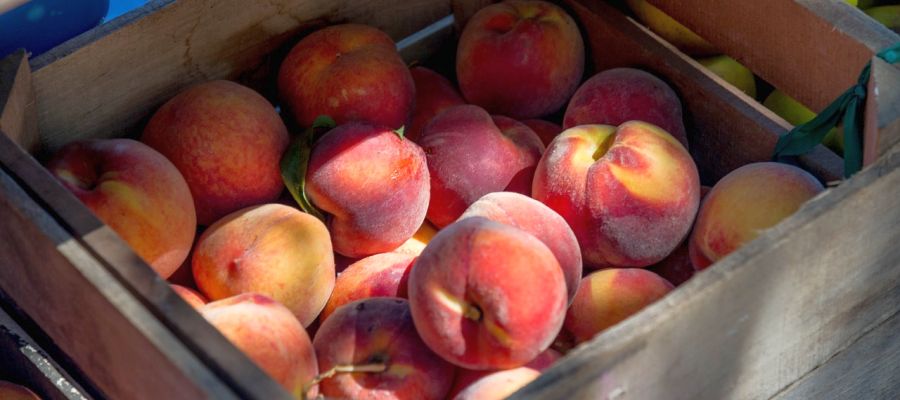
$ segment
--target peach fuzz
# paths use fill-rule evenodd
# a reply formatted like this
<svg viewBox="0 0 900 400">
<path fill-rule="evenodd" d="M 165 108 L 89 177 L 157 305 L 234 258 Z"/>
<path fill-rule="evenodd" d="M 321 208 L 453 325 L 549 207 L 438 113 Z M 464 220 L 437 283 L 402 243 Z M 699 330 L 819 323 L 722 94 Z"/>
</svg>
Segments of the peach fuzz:
<svg viewBox="0 0 900 400">
<path fill-rule="evenodd" d="M 425 219 L 430 194 L 429 175 L 425 154 L 419 146 L 386 128 L 360 123 L 348 123 L 333 129 L 320 138 L 311 151 L 306 178 L 306 193 L 313 204 L 327 214 L 326 221 L 332 236 L 334 251 L 351 258 L 361 257 L 393 250 L 413 236 Z"/>
<path fill-rule="evenodd" d="M 700 183 L 697 168 L 687 151 L 669 134 L 653 125 L 638 121 L 629 121 L 617 127 L 602 125 L 584 125 L 568 129 L 558 136 L 544 154 L 535 172 L 532 196 L 561 215 L 569 224 L 578 239 L 585 268 L 616 267 L 644 267 L 660 261 L 675 249 L 688 234 L 699 204 Z"/>
<path fill-rule="evenodd" d="M 311 382 L 318 372 L 315 354 L 312 343 L 304 328 L 286 307 L 266 296 L 254 293 L 247 293 L 212 302 L 204 306 L 199 310 L 202 316 L 231 342 L 277 382 L 296 397 L 301 398 L 306 383 Z"/>
<path fill-rule="evenodd" d="M 512 369 L 494 372 L 483 377 L 475 381 L 453 397 L 453 400 L 500 400 L 505 399 L 538 377 L 540 372 L 527 367 L 520 367 Z"/>
<path fill-rule="evenodd" d="M 172 275 L 187 258 L 195 236 L 197 216 L 189 187 L 184 178 L 175 166 L 159 152 L 140 142 L 129 139 L 75 141 L 61 148 L 47 164 L 47 169 L 66 188 L 131 247 L 158 274 L 165 279 Z"/>
<path fill-rule="evenodd" d="M 444 110 L 453 106 L 467 104 L 461 95 L 448 79 L 428 68 L 418 66 L 409 69 L 415 85 L 415 103 L 410 124 L 405 128 L 405 136 L 412 141 L 417 142 L 425 128 L 432 118 Z"/>
<path fill-rule="evenodd" d="M 272 105 L 263 97 L 251 89 L 230 81 L 212 81 L 191 86 L 168 101 L 153 115 L 143 132 L 141 140 L 164 155 L 178 168 L 189 186 L 196 209 L 198 224 L 206 226 L 229 213 L 248 206 L 274 201 L 284 189 L 279 169 L 279 161 L 288 144 L 289 139 L 287 129 Z"/>
<path fill-rule="evenodd" d="M 203 306 L 209 302 L 203 296 L 203 295 L 196 291 L 187 287 L 175 284 L 170 284 L 171 289 L 180 297 L 187 303 L 196 309 L 200 309 Z"/>
<path fill-rule="evenodd" d="M 549 145 L 556 136 L 563 131 L 562 127 L 554 123 L 548 121 L 537 119 L 529 119 L 521 121 L 521 122 L 533 130 L 541 140 L 545 147 Z"/>
<path fill-rule="evenodd" d="M 434 351 L 450 362 L 467 369 L 501 369 L 517 367 L 532 360 L 549 346 L 560 330 L 566 307 L 566 286 L 560 266 L 550 249 L 534 236 L 514 227 L 479 217 L 461 219 L 438 233 L 413 266 L 408 282 L 409 300 L 415 325 L 424 342 Z"/>
<path fill-rule="evenodd" d="M 500 114 L 519 119 L 537 118 L 551 113 L 563 107 L 577 87 L 583 74 L 585 58 L 583 40 L 573 19 L 561 8 L 549 2 L 512 0 L 487 6 L 479 11 L 468 21 L 461 34 L 457 50 L 456 66 L 457 76 L 463 96 L 471 103 L 481 106 L 493 114 Z"/>
<path fill-rule="evenodd" d="M 310 215 L 293 208 L 278 204 L 268 204 L 248 208 L 232 213 L 208 228 L 201 237 L 194 251 L 192 262 L 193 273 L 198 288 L 211 300 L 217 300 L 247 292 L 257 292 L 270 297 L 286 306 L 304 326 L 308 326 L 320 312 L 331 294 L 335 280 L 334 262 L 328 231 L 322 222 Z"/>
<path fill-rule="evenodd" d="M 615 68 L 596 74 L 581 85 L 570 100 L 563 119 L 563 128 L 567 129 L 579 125 L 592 124 L 619 125 L 630 120 L 639 120 L 656 125 L 676 138 L 684 147 L 688 148 L 687 136 L 683 121 L 682 106 L 679 98 L 672 88 L 654 75 L 638 69 L 628 68 Z"/>
<path fill-rule="evenodd" d="M 459 217 L 468 206 L 485 194 L 498 191 L 513 191 L 525 194 L 529 193 L 534 170 L 543 150 L 543 145 L 537 135 L 526 126 L 510 118 L 499 116 L 491 116 L 481 108 L 471 105 L 462 105 L 447 109 L 430 122 L 419 142 L 426 154 L 428 168 L 431 179 L 431 195 L 427 215 L 429 221 L 439 228 L 449 225 Z"/>
<path fill-rule="evenodd" d="M 745 165 L 732 171 L 713 186 L 699 211 L 696 224 L 690 238 L 689 246 L 690 258 L 697 269 L 702 270 L 754 239 L 765 230 L 774 226 L 800 208 L 804 203 L 824 190 L 822 184 L 809 173 L 797 167 L 785 164 L 772 162 L 760 162 Z"/>
<path fill-rule="evenodd" d="M 431 351 L 417 334 L 410 312 L 409 303 L 404 299 L 380 297 L 359 300 L 340 307 L 327 319 L 323 322 L 313 342 L 319 364 L 319 369 L 325 375 L 333 369 L 337 373 L 332 377 L 322 380 L 319 386 L 321 394 L 330 398 L 353 399 L 357 398 L 435 400 L 444 398 L 451 385 L 455 367 Z"/>
<path fill-rule="evenodd" d="M 664 296 L 674 288 L 672 284 L 654 273 L 644 269 L 628 268 L 630 269 L 607 269 L 593 272 L 583 278 L 574 302 L 568 310 L 565 320 L 565 329 L 573 335 L 578 343 L 588 341 L 597 334 L 636 313 Z"/>
<path fill-rule="evenodd" d="M 406 124 L 410 118 L 415 96 L 415 86 L 409 71 L 397 51 L 393 40 L 385 33 L 374 27 L 355 24 L 344 24 L 327 27 L 314 32 L 304 38 L 294 46 L 280 66 L 277 83 L 280 96 L 300 126 L 309 127 L 319 115 L 329 115 L 340 125 L 353 121 L 370 123 L 396 129 Z"/>
<path fill-rule="evenodd" d="M 576 237 L 567 223 L 560 215 L 542 203 L 522 194 L 510 192 L 494 192 L 484 196 L 472 204 L 462 215 L 460 219 L 469 217 L 480 216 L 493 221 L 513 226 L 533 235 L 544 243 L 554 254 L 562 269 L 566 284 L 569 303 L 573 299 L 582 276 L 582 262 L 581 253 Z"/>
<path fill-rule="evenodd" d="M 462 391 L 480 379 L 500 371 L 488 370 L 473 370 L 458 368 L 453 385 L 447 397 L 449 399 L 453 398 Z M 525 368 L 534 370 L 540 372 L 544 371 L 563 356 L 557 351 L 549 348 L 541 353 L 532 361 L 519 368 Z"/>
<path fill-rule="evenodd" d="M 417 256 L 398 253 L 383 253 L 364 258 L 350 265 L 338 275 L 332 294 L 318 318 L 323 321 L 339 307 L 345 304 L 361 299 L 373 297 L 393 297 L 406 298 L 408 274 Z"/>
<path fill-rule="evenodd" d="M 29 389 L 23 386 L 9 382 L 0 380 L 0 399 L 7 400 L 40 400 L 42 399 Z"/>
</svg>

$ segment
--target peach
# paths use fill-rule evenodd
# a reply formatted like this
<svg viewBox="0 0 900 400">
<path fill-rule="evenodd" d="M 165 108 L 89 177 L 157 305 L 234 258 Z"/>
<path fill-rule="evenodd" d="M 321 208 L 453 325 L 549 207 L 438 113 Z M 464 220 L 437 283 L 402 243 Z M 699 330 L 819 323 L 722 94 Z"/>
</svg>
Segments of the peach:
<svg viewBox="0 0 900 400">
<path fill-rule="evenodd" d="M 200 309 L 203 306 L 209 302 L 198 292 L 194 290 L 187 287 L 175 284 L 170 284 L 171 289 L 187 303 L 196 309 Z"/>
<path fill-rule="evenodd" d="M 763 231 L 777 224 L 800 208 L 805 202 L 824 190 L 822 184 L 806 171 L 790 165 L 772 162 L 760 162 L 745 165 L 731 172 L 715 184 L 705 200 L 698 214 L 695 226 L 690 238 L 689 246 L 690 258 L 697 269 L 702 270 L 754 239 Z"/>
<path fill-rule="evenodd" d="M 674 288 L 672 284 L 654 273 L 644 269 L 628 268 L 624 269 L 607 269 L 594 272 L 584 277 L 580 285 L 575 300 L 568 310 L 565 320 L 565 329 L 573 335 L 578 343 L 588 341 L 597 334 L 636 313 L 648 305 L 663 297 Z"/>
<path fill-rule="evenodd" d="M 408 283 L 409 300 L 415 325 L 424 342 L 435 352 L 452 363 L 467 369 L 502 369 L 520 366 L 532 360 L 549 346 L 560 330 L 566 307 L 566 288 L 562 271 L 556 258 L 547 246 L 537 238 L 517 228 L 480 217 L 469 217 L 459 221 L 439 232 L 422 253 L 412 269 Z"/>
<path fill-rule="evenodd" d="M 212 302 L 200 308 L 201 315 L 230 341 L 276 381 L 296 397 L 300 398 L 305 390 L 304 385 L 312 380 L 318 373 L 316 357 L 311 340 L 300 323 L 286 307 L 266 296 L 254 293 L 247 293 Z"/>
<path fill-rule="evenodd" d="M 306 176 L 306 192 L 312 204 L 328 214 L 326 221 L 332 236 L 334 251 L 349 257 L 361 257 L 393 250 L 411 238 L 424 221 L 429 201 L 429 175 L 425 154 L 419 146 L 386 128 L 360 123 L 348 123 L 331 130 L 318 140 L 312 149 Z"/>
<path fill-rule="evenodd" d="M 266 204 L 237 211 L 216 222 L 205 231 L 198 242 L 192 258 L 192 269 L 197 286 L 210 300 L 217 300 L 247 292 L 257 292 L 270 297 L 286 306 L 304 326 L 308 326 L 322 310 L 332 291 L 335 280 L 334 262 L 328 231 L 322 222 L 310 215 L 293 208 L 278 204 Z"/>
<path fill-rule="evenodd" d="M 676 93 L 664 82 L 651 74 L 641 70 L 630 68 L 615 68 L 598 73 L 583 83 L 574 94 L 565 112 L 563 123 L 565 129 L 580 125 L 591 124 L 619 125 L 630 120 L 639 120 L 656 125 L 676 138 L 687 149 L 688 141 L 682 117 L 682 105 Z"/>
<path fill-rule="evenodd" d="M 474 370 L 459 368 L 456 374 L 453 385 L 447 397 L 449 399 L 455 398 L 457 394 L 481 379 L 500 371 L 488 370 Z M 531 369 L 540 372 L 548 368 L 563 356 L 555 350 L 549 348 L 538 355 L 535 359 L 518 369 Z"/>
<path fill-rule="evenodd" d="M 534 171 L 544 146 L 536 134 L 523 124 L 509 118 L 500 116 L 491 117 L 486 111 L 474 105 L 463 105 L 450 108 L 436 116 L 427 127 L 419 142 L 425 152 L 431 181 L 431 199 L 428 205 L 427 217 L 436 227 L 441 228 L 455 221 L 469 205 L 485 194 L 497 191 L 512 191 L 528 194 Z"/>
<path fill-rule="evenodd" d="M 678 247 L 663 260 L 649 267 L 648 270 L 656 273 L 676 286 L 679 286 L 693 276 L 697 271 L 690 258 L 689 251 L 689 234 Z M 703 200 L 711 188 L 708 186 L 701 186 L 701 208 Z"/>
<path fill-rule="evenodd" d="M 370 123 L 396 129 L 406 124 L 410 117 L 415 96 L 415 86 L 409 71 L 397 51 L 394 43 L 388 35 L 374 27 L 355 24 L 345 24 L 327 27 L 308 35 L 295 45 L 281 64 L 277 80 L 280 96 L 298 123 L 304 127 L 311 126 L 318 116 L 327 115 L 334 119 L 338 125 L 353 121 Z"/>
<path fill-rule="evenodd" d="M 417 333 L 411 317 L 409 303 L 404 299 L 383 297 L 363 299 L 339 307 L 328 319 L 324 320 L 313 342 L 315 348 L 320 370 L 326 378 L 320 382 L 320 392 L 328 398 L 356 399 L 360 398 L 383 399 L 410 399 L 423 400 L 444 398 L 452 382 L 454 366 L 441 358 L 428 348 Z M 333 376 L 327 377 L 330 370 L 336 372 Z"/>
<path fill-rule="evenodd" d="M 423 223 L 413 236 L 405 242 L 399 247 L 393 250 L 393 252 L 413 255 L 418 256 L 424 249 L 437 232 L 437 230 L 431 223 L 426 220 Z"/>
<path fill-rule="evenodd" d="M 448 79 L 434 71 L 424 67 L 419 66 L 409 69 L 415 85 L 415 102 L 411 122 L 405 130 L 405 136 L 416 143 L 420 137 L 425 127 L 433 117 L 449 107 L 466 104 L 461 95 Z"/>
<path fill-rule="evenodd" d="M 540 372 L 527 367 L 521 367 L 512 369 L 494 372 L 477 380 L 453 397 L 454 400 L 500 400 L 505 399 L 538 377 Z"/>
<path fill-rule="evenodd" d="M 9 382 L 0 380 L 0 399 L 7 400 L 40 400 L 42 399 L 29 389 L 23 386 Z"/>
<path fill-rule="evenodd" d="M 561 215 L 569 224 L 578 240 L 585 267 L 643 267 L 662 261 L 688 234 L 699 204 L 700 183 L 697 168 L 687 151 L 675 138 L 656 126 L 641 121 L 629 121 L 617 127 L 602 125 L 584 125 L 568 129 L 558 136 L 544 154 L 536 170 L 532 195 Z"/>
<path fill-rule="evenodd" d="M 554 254 L 562 269 L 566 284 L 569 303 L 573 299 L 582 276 L 582 265 L 581 252 L 576 237 L 567 223 L 560 215 L 542 203 L 522 194 L 510 192 L 494 192 L 486 195 L 475 202 L 462 214 L 461 218 L 480 216 L 493 221 L 513 226 L 533 235 L 544 243 Z"/>
<path fill-rule="evenodd" d="M 286 127 L 272 105 L 264 98 L 250 88 L 228 81 L 213 81 L 195 85 L 183 91 L 164 104 L 153 116 L 145 128 L 141 140 L 167 157 L 183 175 L 191 192 L 196 210 L 198 224 L 206 226 L 227 214 L 245 207 L 275 201 L 284 188 L 279 169 L 279 161 L 288 144 L 289 139 Z"/>
<path fill-rule="evenodd" d="M 129 139 L 75 141 L 60 149 L 47 164 L 47 168 L 65 188 L 71 192 L 101 220 L 116 232 L 158 274 L 165 279 L 172 275 L 187 257 L 195 236 L 197 214 L 188 184 L 175 166 L 159 152 L 140 142 Z"/>
<path fill-rule="evenodd" d="M 395 297 L 406 298 L 408 274 L 417 256 L 399 253 L 383 253 L 364 258 L 350 265 L 337 277 L 332 294 L 321 313 L 319 319 L 323 321 L 339 307 L 345 304 L 361 299 L 373 297 Z"/>
<path fill-rule="evenodd" d="M 562 127 L 554 123 L 548 121 L 537 119 L 529 119 L 521 121 L 521 122 L 533 130 L 541 140 L 545 147 L 549 145 L 556 136 L 563 131 Z"/>
<path fill-rule="evenodd" d="M 519 119 L 536 118 L 550 114 L 562 107 L 576 89 L 583 74 L 585 57 L 583 40 L 573 19 L 560 7 L 548 2 L 512 0 L 484 7 L 468 21 L 461 34 L 457 50 L 456 69 L 461 91 L 469 102 L 483 107 L 491 113 L 505 115 Z"/>
</svg>

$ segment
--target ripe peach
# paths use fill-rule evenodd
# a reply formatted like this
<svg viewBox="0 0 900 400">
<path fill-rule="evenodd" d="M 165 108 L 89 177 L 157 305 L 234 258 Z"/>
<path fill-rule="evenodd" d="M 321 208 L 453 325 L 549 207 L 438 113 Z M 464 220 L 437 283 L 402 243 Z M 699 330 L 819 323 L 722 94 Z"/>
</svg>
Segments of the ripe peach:
<svg viewBox="0 0 900 400">
<path fill-rule="evenodd" d="M 450 108 L 436 116 L 427 127 L 419 142 L 426 154 L 429 173 L 431 177 L 431 195 L 427 215 L 429 221 L 439 228 L 446 226 L 458 218 L 468 206 L 485 194 L 497 191 L 513 191 L 525 194 L 529 193 L 534 169 L 544 148 L 536 134 L 523 124 L 509 118 L 498 116 L 492 117 L 479 107 L 471 105 L 463 105 Z"/>
<path fill-rule="evenodd" d="M 425 128 L 432 118 L 449 107 L 466 104 L 461 95 L 448 79 L 434 71 L 424 67 L 412 67 L 410 72 L 415 84 L 415 102 L 411 122 L 405 130 L 405 137 L 417 143 Z"/>
<path fill-rule="evenodd" d="M 538 377 L 540 372 L 527 367 L 517 368 L 494 372 L 478 379 L 456 395 L 453 400 L 498 400 L 505 399 Z"/>
<path fill-rule="evenodd" d="M 264 295 L 252 293 L 247 293 L 212 302 L 199 309 L 202 316 L 214 326 L 231 342 L 287 390 L 299 398 L 304 389 L 304 384 L 311 381 L 318 374 L 316 355 L 309 337 L 301 324 L 286 307 Z"/>
<path fill-rule="evenodd" d="M 329 131 L 313 146 L 306 176 L 306 193 L 313 204 L 328 214 L 327 224 L 332 236 L 334 251 L 349 257 L 361 257 L 393 250 L 411 238 L 424 221 L 429 201 L 429 175 L 425 154 L 419 146 L 386 128 L 360 123 L 348 123 Z"/>
<path fill-rule="evenodd" d="M 7 400 L 40 400 L 42 399 L 29 389 L 23 386 L 9 382 L 0 380 L 0 399 Z"/>
<path fill-rule="evenodd" d="M 689 240 L 690 234 L 677 247 L 674 251 L 661 261 L 649 267 L 648 270 L 656 273 L 676 286 L 679 286 L 693 276 L 697 271 L 690 258 L 689 251 Z M 701 186 L 701 208 L 703 200 L 711 188 L 708 186 Z"/>
<path fill-rule="evenodd" d="M 744 244 L 753 240 L 764 230 L 773 226 L 792 214 L 808 200 L 824 190 L 822 184 L 813 176 L 800 168 L 785 164 L 770 162 L 760 162 L 743 166 L 729 173 L 712 187 L 698 214 L 696 224 L 690 238 L 689 247 L 690 257 L 696 269 L 701 270 L 729 254 Z"/>
<path fill-rule="evenodd" d="M 554 123 L 538 119 L 529 119 L 521 121 L 521 122 L 533 130 L 541 140 L 545 147 L 549 145 L 556 136 L 563 131 L 562 127 Z"/>
<path fill-rule="evenodd" d="M 560 330 L 566 307 L 566 290 L 564 278 L 558 262 L 548 247 L 535 237 L 517 228 L 478 217 L 470 217 L 459 221 L 439 232 L 422 253 L 411 270 L 408 285 L 410 304 L 415 325 L 424 342 L 435 352 L 456 365 L 470 369 L 499 369 L 517 367 L 530 361 L 549 346 Z"/>
<path fill-rule="evenodd" d="M 458 394 L 465 389 L 481 379 L 500 371 L 490 370 L 474 370 L 458 368 L 452 387 L 449 392 L 447 399 L 453 399 Z M 563 356 L 555 350 L 549 348 L 538 355 L 535 359 L 521 367 L 519 369 L 525 368 L 534 370 L 540 372 L 545 370 Z"/>
<path fill-rule="evenodd" d="M 209 302 L 201 295 L 201 294 L 194 290 L 187 287 L 175 284 L 170 284 L 171 289 L 177 294 L 186 302 L 194 308 L 199 309 L 203 306 Z"/>
<path fill-rule="evenodd" d="M 655 126 L 644 122 L 630 121 L 616 127 L 604 125 L 585 125 L 568 129 L 557 137 L 542 157 L 535 174 L 532 196 L 560 214 L 568 223 L 577 237 L 586 267 L 643 267 L 662 261 L 688 234 L 699 204 L 700 183 L 696 166 L 687 151 L 672 136 Z"/>
<path fill-rule="evenodd" d="M 682 105 L 676 93 L 664 82 L 651 74 L 641 70 L 630 68 L 615 68 L 598 73 L 581 85 L 573 96 L 566 110 L 562 125 L 566 129 L 579 125 L 592 124 L 618 125 L 631 120 L 639 120 L 656 125 L 676 138 L 687 149 L 688 141 L 682 117 Z"/>
<path fill-rule="evenodd" d="M 242 208 L 275 200 L 284 189 L 279 169 L 279 161 L 288 144 L 289 139 L 286 127 L 273 107 L 266 99 L 251 89 L 230 81 L 213 81 L 195 85 L 183 91 L 167 102 L 155 113 L 145 128 L 141 140 L 167 157 L 178 169 L 184 177 L 192 195 L 196 210 L 198 225 L 208 225 L 225 215 Z"/>
<path fill-rule="evenodd" d="M 566 284 L 569 303 L 573 299 L 582 276 L 582 264 L 581 253 L 576 237 L 567 223 L 560 215 L 542 203 L 522 194 L 510 192 L 494 192 L 486 195 L 475 202 L 462 214 L 461 218 L 480 216 L 493 221 L 513 226 L 533 235 L 544 243 L 555 255 L 562 269 Z"/>
<path fill-rule="evenodd" d="M 140 142 L 129 139 L 110 139 L 73 142 L 60 149 L 47 164 L 47 168 L 65 188 L 69 190 L 102 221 L 113 229 L 143 259 L 164 279 L 172 275 L 187 257 L 194 239 L 197 218 L 190 190 L 184 178 L 175 166 L 160 153 Z"/>
<path fill-rule="evenodd" d="M 582 76 L 584 67 L 584 43 L 574 20 L 560 7 L 548 2 L 511 0 L 485 7 L 472 17 L 463 30 L 458 44 L 456 69 L 461 91 L 468 101 L 484 108 L 493 114 L 500 114 L 519 119 L 535 118 L 547 115 L 561 108 L 574 92 Z"/>
<path fill-rule="evenodd" d="M 584 277 L 580 285 L 574 301 L 568 310 L 565 320 L 565 329 L 573 334 L 578 343 L 590 340 L 593 336 L 627 318 L 667 294 L 674 288 L 672 284 L 654 273 L 644 269 L 629 268 L 627 269 L 607 269 L 594 272 Z"/>
<path fill-rule="evenodd" d="M 299 124 L 304 127 L 310 126 L 319 115 L 329 115 L 340 125 L 350 121 L 364 122 L 396 129 L 407 124 L 411 114 L 415 95 L 415 86 L 409 71 L 397 52 L 394 42 L 388 35 L 374 27 L 355 24 L 345 24 L 327 27 L 312 33 L 295 45 L 280 66 L 277 83 L 280 95 Z"/>
<path fill-rule="evenodd" d="M 203 233 L 194 251 L 192 265 L 195 280 L 200 291 L 213 301 L 247 292 L 256 292 L 269 296 L 286 306 L 304 326 L 308 326 L 322 310 L 332 291 L 335 279 L 334 262 L 328 231 L 322 222 L 310 215 L 293 208 L 278 204 L 266 204 L 237 211 L 216 222 Z"/>
<path fill-rule="evenodd" d="M 386 399 L 443 399 L 450 387 L 453 378 L 454 366 L 433 353 L 422 341 L 417 333 L 411 317 L 409 304 L 406 299 L 380 297 L 359 300 L 338 308 L 328 319 L 324 320 L 313 342 L 319 363 L 319 370 L 325 372 L 334 369 L 337 373 L 332 377 L 323 380 L 320 384 L 320 392 L 328 398 L 354 399 L 361 398 Z M 352 373 L 343 372 L 351 367 L 357 371 Z"/>
<path fill-rule="evenodd" d="M 319 319 L 323 321 L 335 310 L 342 305 L 361 299 L 373 297 L 392 297 L 407 298 L 407 284 L 408 274 L 417 256 L 398 253 L 383 253 L 367 257 L 352 264 L 348 267 L 337 277 L 332 294 L 321 313 Z"/>
<path fill-rule="evenodd" d="M 408 254 L 418 256 L 424 249 L 437 232 L 437 230 L 431 223 L 426 220 L 423 223 L 413 236 L 405 242 L 399 247 L 393 250 L 392 252 Z"/>
</svg>

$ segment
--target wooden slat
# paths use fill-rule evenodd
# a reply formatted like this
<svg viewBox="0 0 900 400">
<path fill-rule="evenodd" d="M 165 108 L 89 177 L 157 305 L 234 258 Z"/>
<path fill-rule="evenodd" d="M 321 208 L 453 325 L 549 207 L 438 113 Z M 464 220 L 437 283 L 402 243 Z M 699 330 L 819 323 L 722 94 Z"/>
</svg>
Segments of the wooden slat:
<svg viewBox="0 0 900 400">
<path fill-rule="evenodd" d="M 570 0 L 566 1 L 576 13 L 588 36 L 594 65 L 597 71 L 617 67 L 637 67 L 650 71 L 673 85 L 683 103 L 691 150 L 708 185 L 737 167 L 753 162 L 770 160 L 778 137 L 786 133 L 792 126 L 688 57 L 660 39 L 653 33 L 604 2 Z M 825 182 L 839 180 L 843 169 L 842 160 L 823 146 L 817 146 L 811 154 L 800 157 L 800 163 Z"/>
<path fill-rule="evenodd" d="M 867 91 L 864 137 L 864 156 L 863 161 L 864 165 L 868 165 L 883 154 L 885 150 L 900 142 L 900 67 L 892 65 L 877 57 L 873 57 L 869 84 Z"/>
<path fill-rule="evenodd" d="M 799 211 L 752 242 L 691 279 L 667 297 L 584 344 L 512 398 L 621 399 L 766 399 L 782 391 L 785 387 L 819 367 L 900 310 L 900 229 L 900 209 L 896 206 L 900 193 L 900 146 L 895 146 L 889 153 L 851 179 L 806 203 Z M 889 370 L 895 367 L 878 363 L 876 369 Z M 845 398 L 866 398 L 853 395 Z"/>
<path fill-rule="evenodd" d="M 222 78 L 255 80 L 272 73 L 278 63 L 268 56 L 286 43 L 290 43 L 306 29 L 327 22 L 361 22 L 380 27 L 397 40 L 451 13 L 449 1 L 415 0 L 404 2 L 402 8 L 387 0 L 356 2 L 348 0 L 335 1 L 247 0 L 185 0 L 159 6 L 156 2 L 149 4 L 147 14 L 113 30 L 103 29 L 79 38 L 72 46 L 48 55 L 54 61 L 48 64 L 45 58 L 36 60 L 34 78 L 42 143 L 50 151 L 71 140 L 87 137 L 135 136 L 138 123 L 164 101 L 191 83 Z"/>
<path fill-rule="evenodd" d="M 767 81 L 817 112 L 822 110 L 856 81 L 864 65 L 880 50 L 900 41 L 900 36 L 870 18 L 856 8 L 839 0 L 716 0 L 647 0 L 746 66 Z"/>
<path fill-rule="evenodd" d="M 31 71 L 28 64 L 27 56 L 24 50 L 20 50 L 0 60 L 0 128 L 5 132 L 20 146 L 29 150 L 34 150 L 38 140 L 35 99 L 32 86 Z"/>
</svg>

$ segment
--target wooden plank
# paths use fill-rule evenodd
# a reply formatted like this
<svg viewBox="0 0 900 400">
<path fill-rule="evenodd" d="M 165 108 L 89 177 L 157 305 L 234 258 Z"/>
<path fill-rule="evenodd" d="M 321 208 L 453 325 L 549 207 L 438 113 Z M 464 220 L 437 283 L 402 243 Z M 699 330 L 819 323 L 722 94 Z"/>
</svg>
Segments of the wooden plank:
<svg viewBox="0 0 900 400">
<path fill-rule="evenodd" d="M 867 90 L 864 136 L 864 153 L 863 161 L 864 165 L 870 164 L 887 150 L 900 142 L 900 69 L 877 57 L 873 57 L 869 84 Z"/>
<path fill-rule="evenodd" d="M 28 334 L 6 311 L 0 308 L 0 379 L 26 386 L 42 398 L 48 400 L 92 400 L 85 390 L 64 371 Z"/>
<path fill-rule="evenodd" d="M 889 153 L 841 185 L 811 200 L 799 211 L 752 242 L 691 279 L 662 300 L 579 347 L 512 398 L 621 399 L 765 399 L 775 395 L 801 377 L 825 363 L 900 310 L 900 209 L 896 208 L 900 192 L 900 146 L 895 146 Z"/>
<path fill-rule="evenodd" d="M 900 41 L 900 36 L 874 21 L 859 10 L 843 1 L 829 0 L 719 0 L 714 2 L 699 0 L 648 0 L 652 3 L 749 68 L 762 78 L 817 112 L 822 110 L 855 82 L 865 64 L 880 50 Z"/>
<path fill-rule="evenodd" d="M 900 314 L 895 314 L 886 321 L 871 331 L 823 365 L 772 398 L 776 400 L 801 400 L 806 399 L 829 400 L 852 399 L 900 399 L 900 376 L 895 369 L 900 363 L 900 318 Z"/>
<path fill-rule="evenodd" d="M 789 124 L 711 72 L 608 4 L 595 1 L 570 0 L 566 2 L 574 10 L 586 32 L 595 68 L 599 71 L 617 67 L 637 67 L 647 70 L 668 81 L 678 93 L 683 103 L 691 153 L 696 161 L 706 184 L 711 184 L 732 170 L 751 162 L 770 160 L 778 137 L 792 128 Z M 840 180 L 843 169 L 842 160 L 823 146 L 817 146 L 811 154 L 800 157 L 799 163 L 825 182 Z"/>
<path fill-rule="evenodd" d="M 189 84 L 214 79 L 237 79 L 258 82 L 266 94 L 272 94 L 271 83 L 265 79 L 278 67 L 277 57 L 304 31 L 324 23 L 351 22 L 367 23 L 382 29 L 396 39 L 402 38 L 451 13 L 449 0 L 408 0 L 401 8 L 386 0 L 359 2 L 348 0 L 335 1 L 245 0 L 184 0 L 165 4 L 149 11 L 141 18 L 136 18 L 112 31 L 104 29 L 89 34 L 72 45 L 82 47 L 62 49 L 36 61 L 34 79 L 42 143 L 50 152 L 73 139 L 137 135 L 139 123 L 164 101 Z"/>
<path fill-rule="evenodd" d="M 20 50 L 0 60 L 0 129 L 7 133 L 20 146 L 29 150 L 34 150 L 38 139 L 35 99 L 32 84 L 31 71 L 28 64 L 27 56 L 24 50 Z"/>
<path fill-rule="evenodd" d="M 126 289 L 87 249 L 26 193 L 8 173 L 8 165 L 4 159 L 0 165 L 0 222 L 0 288 L 17 301 L 17 305 L 39 324 L 61 349 L 82 368 L 85 374 L 105 395 L 113 398 L 180 399 L 215 398 L 227 399 L 236 398 L 232 391 L 223 384 Z M 0 134 L 0 139 L 5 141 L 0 147 L 8 147 L 8 137 Z"/>
</svg>

